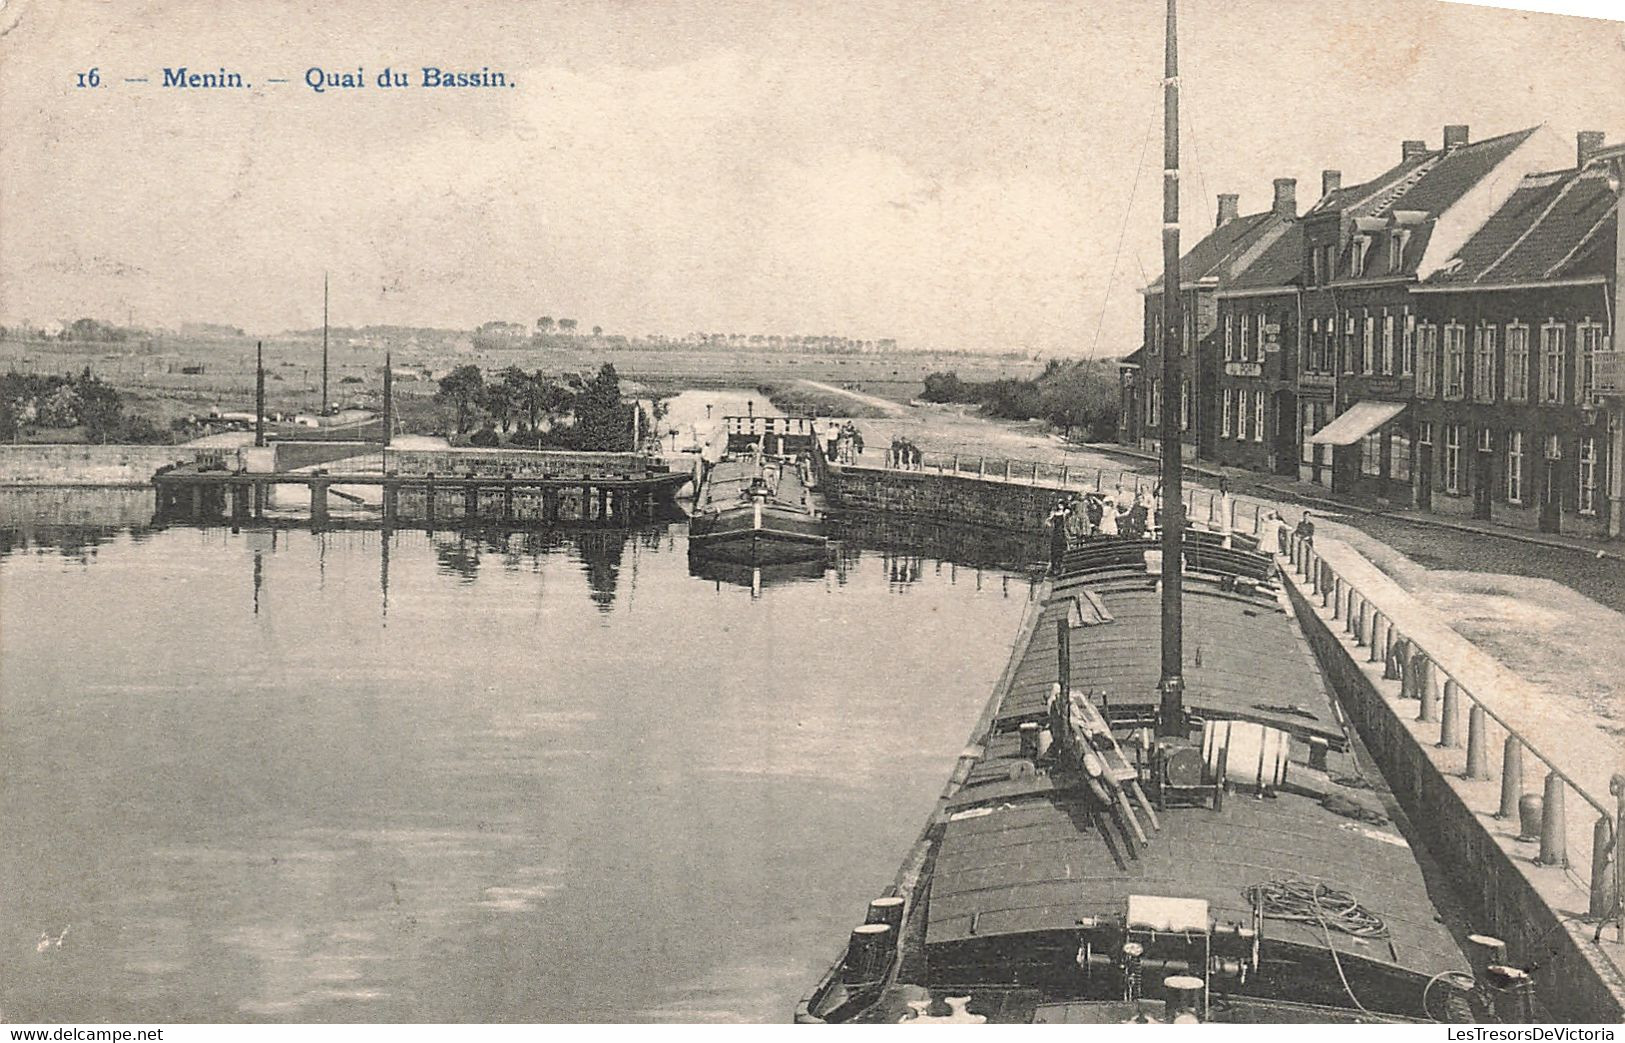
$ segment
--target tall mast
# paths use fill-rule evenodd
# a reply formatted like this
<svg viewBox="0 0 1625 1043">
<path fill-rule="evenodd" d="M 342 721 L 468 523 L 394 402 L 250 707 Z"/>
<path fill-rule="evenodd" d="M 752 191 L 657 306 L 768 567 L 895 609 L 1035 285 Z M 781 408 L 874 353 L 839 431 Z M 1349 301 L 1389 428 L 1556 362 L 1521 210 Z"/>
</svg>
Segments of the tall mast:
<svg viewBox="0 0 1625 1043">
<path fill-rule="evenodd" d="M 1182 545 L 1184 524 L 1181 439 L 1182 386 L 1181 343 L 1183 329 L 1180 268 L 1179 188 L 1179 91 L 1176 0 L 1167 0 L 1164 91 L 1165 119 L 1163 205 L 1162 358 L 1160 425 L 1162 476 L 1161 540 L 1162 552 L 1160 710 L 1158 732 L 1163 735 L 1184 735 L 1182 657 Z"/>
<path fill-rule="evenodd" d="M 393 424 L 392 378 L 392 357 L 390 352 L 386 350 L 386 357 L 383 378 L 383 425 L 382 446 L 387 449 L 391 443 Z"/>
<path fill-rule="evenodd" d="M 322 354 L 322 395 L 318 415 L 323 416 L 327 415 L 330 400 L 329 398 L 328 333 L 328 275 L 324 270 L 324 308 Z"/>
<path fill-rule="evenodd" d="M 263 364 L 263 341 L 256 341 L 256 383 L 255 406 L 255 447 L 261 447 L 265 446 L 265 433 L 264 429 L 265 411 L 265 374 Z"/>
</svg>

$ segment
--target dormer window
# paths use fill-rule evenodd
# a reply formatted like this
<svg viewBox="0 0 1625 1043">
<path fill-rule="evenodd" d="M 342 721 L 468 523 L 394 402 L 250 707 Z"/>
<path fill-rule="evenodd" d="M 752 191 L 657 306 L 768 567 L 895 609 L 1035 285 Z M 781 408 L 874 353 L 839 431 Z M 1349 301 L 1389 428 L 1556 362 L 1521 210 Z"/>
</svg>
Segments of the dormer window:
<svg viewBox="0 0 1625 1043">
<path fill-rule="evenodd" d="M 1406 233 L 1402 230 L 1396 229 L 1389 235 L 1389 254 L 1388 265 L 1390 273 L 1398 272 L 1403 267 L 1404 251 Z"/>
<path fill-rule="evenodd" d="M 1369 235 L 1359 235 L 1354 238 L 1351 259 L 1351 277 L 1362 277 L 1365 273 L 1365 262 L 1372 240 Z"/>
</svg>

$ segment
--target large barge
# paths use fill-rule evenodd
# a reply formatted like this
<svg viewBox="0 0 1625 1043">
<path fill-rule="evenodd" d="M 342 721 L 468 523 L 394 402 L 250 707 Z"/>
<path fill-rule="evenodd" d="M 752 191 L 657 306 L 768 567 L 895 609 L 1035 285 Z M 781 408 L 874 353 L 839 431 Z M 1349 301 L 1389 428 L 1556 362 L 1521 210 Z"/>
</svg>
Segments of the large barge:
<svg viewBox="0 0 1625 1043">
<path fill-rule="evenodd" d="M 1187 646 L 1179 726 L 1167 728 L 1158 688 L 1159 552 L 1146 540 L 1098 539 L 1073 550 L 1030 607 L 1011 662 L 895 884 L 873 904 L 845 952 L 795 1012 L 800 1022 L 888 1022 L 940 1018 L 1026 1022 L 1114 1022 L 1138 1020 L 1311 1021 L 1421 1020 L 1463 1016 L 1471 951 L 1493 962 L 1494 946 L 1472 944 L 1439 874 L 1331 694 L 1264 554 L 1210 534 L 1193 534 L 1185 554 L 1183 608 L 1198 641 Z"/>
</svg>

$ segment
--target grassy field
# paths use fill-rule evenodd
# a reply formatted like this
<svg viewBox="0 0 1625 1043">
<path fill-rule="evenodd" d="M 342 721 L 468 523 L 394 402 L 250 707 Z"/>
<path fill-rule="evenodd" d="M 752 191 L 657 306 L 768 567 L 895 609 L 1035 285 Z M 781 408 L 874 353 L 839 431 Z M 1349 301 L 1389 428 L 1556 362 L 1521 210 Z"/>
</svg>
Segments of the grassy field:
<svg viewBox="0 0 1625 1043">
<path fill-rule="evenodd" d="M 585 337 L 551 340 L 547 346 L 470 352 L 404 346 L 393 349 L 398 411 L 410 427 L 434 423 L 434 411 L 427 401 L 437 389 L 434 378 L 456 365 L 475 364 L 490 374 L 511 365 L 552 374 L 594 373 L 603 362 L 612 362 L 629 388 L 659 395 L 693 387 L 766 388 L 800 407 L 851 413 L 853 404 L 796 383 L 807 379 L 903 403 L 919 395 L 925 374 L 952 369 L 966 379 L 984 380 L 1004 376 L 1032 376 L 1041 366 L 1024 357 L 952 353 L 824 354 L 799 351 L 626 347 Z M 156 340 L 135 345 L 0 341 L 0 370 L 66 374 L 89 370 L 127 394 L 129 409 L 148 414 L 161 427 L 177 417 L 206 414 L 212 408 L 230 411 L 253 409 L 255 345 L 250 339 L 213 340 Z M 268 409 L 274 412 L 314 412 L 320 408 L 321 341 L 281 339 L 264 342 Z M 329 344 L 329 397 L 343 406 L 380 409 L 384 347 L 342 343 L 336 338 Z"/>
</svg>

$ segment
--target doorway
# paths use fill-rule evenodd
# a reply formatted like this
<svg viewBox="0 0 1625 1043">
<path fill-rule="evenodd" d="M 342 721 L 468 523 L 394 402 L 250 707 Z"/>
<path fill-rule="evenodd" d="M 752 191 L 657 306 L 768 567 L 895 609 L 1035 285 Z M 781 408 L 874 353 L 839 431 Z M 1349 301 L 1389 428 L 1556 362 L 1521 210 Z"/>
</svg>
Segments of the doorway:
<svg viewBox="0 0 1625 1043">
<path fill-rule="evenodd" d="M 1476 455 L 1476 471 L 1473 492 L 1473 518 L 1481 520 L 1491 520 L 1492 512 L 1493 480 L 1494 470 L 1492 453 L 1480 450 Z"/>
<path fill-rule="evenodd" d="M 1559 533 L 1561 529 L 1562 460 L 1548 458 L 1544 469 L 1539 516 L 1539 531 L 1550 533 Z"/>
<path fill-rule="evenodd" d="M 1296 421 L 1298 416 L 1297 396 L 1291 390 L 1281 390 L 1276 393 L 1276 400 L 1274 413 L 1275 421 L 1274 472 L 1279 475 L 1296 477 L 1298 473 L 1299 433 Z"/>
</svg>

